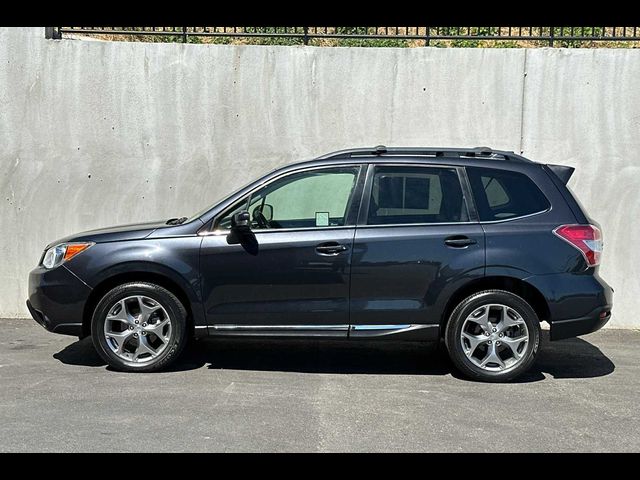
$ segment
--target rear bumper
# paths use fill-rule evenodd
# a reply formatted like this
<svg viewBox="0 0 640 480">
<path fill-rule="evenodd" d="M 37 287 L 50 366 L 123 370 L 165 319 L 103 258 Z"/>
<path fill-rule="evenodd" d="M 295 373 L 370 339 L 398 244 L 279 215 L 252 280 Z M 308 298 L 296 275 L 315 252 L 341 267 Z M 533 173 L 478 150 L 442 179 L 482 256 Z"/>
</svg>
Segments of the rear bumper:
<svg viewBox="0 0 640 480">
<path fill-rule="evenodd" d="M 30 313 L 34 320 L 50 332 L 69 335 L 82 336 L 83 311 L 91 290 L 90 288 L 62 265 L 56 269 L 48 270 L 42 267 L 38 267 L 29 273 L 29 297 L 26 303 Z"/>
<path fill-rule="evenodd" d="M 550 337 L 551 341 L 564 339 L 591 333 L 600 329 L 610 320 L 613 303 L 613 289 L 595 273 L 589 274 L 576 274 L 564 273 L 556 274 L 535 276 L 523 279 L 539 290 L 546 300 L 549 308 Z"/>
<path fill-rule="evenodd" d="M 611 305 L 604 305 L 606 306 L 596 308 L 589 315 L 578 318 L 561 320 L 558 320 L 551 323 L 550 338 L 551 341 L 564 339 L 578 336 L 594 332 L 600 329 L 608 322 L 611 317 Z"/>
</svg>

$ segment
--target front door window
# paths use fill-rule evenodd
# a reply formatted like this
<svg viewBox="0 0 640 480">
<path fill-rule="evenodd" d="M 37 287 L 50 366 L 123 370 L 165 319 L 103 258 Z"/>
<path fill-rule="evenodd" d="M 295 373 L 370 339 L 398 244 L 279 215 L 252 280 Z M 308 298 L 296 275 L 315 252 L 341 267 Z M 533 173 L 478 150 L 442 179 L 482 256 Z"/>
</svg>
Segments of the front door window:
<svg viewBox="0 0 640 480">
<path fill-rule="evenodd" d="M 350 212 L 359 167 L 338 167 L 314 170 L 291 174 L 275 181 L 235 204 L 221 218 L 217 225 L 217 229 L 228 229 L 234 213 L 246 209 L 251 213 L 252 229 L 315 228 L 344 226 L 351 223 Z"/>
</svg>

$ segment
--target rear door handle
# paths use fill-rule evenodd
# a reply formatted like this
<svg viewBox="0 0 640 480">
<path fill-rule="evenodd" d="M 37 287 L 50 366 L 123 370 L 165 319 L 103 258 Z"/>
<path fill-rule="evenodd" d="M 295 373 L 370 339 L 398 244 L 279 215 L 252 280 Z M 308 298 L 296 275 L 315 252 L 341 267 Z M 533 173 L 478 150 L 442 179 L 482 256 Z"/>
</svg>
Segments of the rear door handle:
<svg viewBox="0 0 640 480">
<path fill-rule="evenodd" d="M 455 235 L 446 238 L 444 242 L 446 245 L 455 248 L 463 248 L 477 243 L 476 241 L 466 236 L 462 235 Z"/>
<path fill-rule="evenodd" d="M 324 243 L 316 246 L 316 252 L 323 255 L 336 255 L 347 250 L 347 246 L 334 242 Z"/>
</svg>

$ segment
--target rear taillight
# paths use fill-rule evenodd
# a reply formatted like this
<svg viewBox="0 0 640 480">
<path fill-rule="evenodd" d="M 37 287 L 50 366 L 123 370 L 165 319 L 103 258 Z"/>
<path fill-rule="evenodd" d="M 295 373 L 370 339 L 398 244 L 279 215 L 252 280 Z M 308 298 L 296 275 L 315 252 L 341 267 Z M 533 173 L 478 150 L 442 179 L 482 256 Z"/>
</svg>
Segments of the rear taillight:
<svg viewBox="0 0 640 480">
<path fill-rule="evenodd" d="M 553 233 L 581 251 L 589 267 L 593 267 L 599 265 L 603 246 L 601 231 L 596 227 L 592 225 L 562 225 L 553 230 Z"/>
</svg>

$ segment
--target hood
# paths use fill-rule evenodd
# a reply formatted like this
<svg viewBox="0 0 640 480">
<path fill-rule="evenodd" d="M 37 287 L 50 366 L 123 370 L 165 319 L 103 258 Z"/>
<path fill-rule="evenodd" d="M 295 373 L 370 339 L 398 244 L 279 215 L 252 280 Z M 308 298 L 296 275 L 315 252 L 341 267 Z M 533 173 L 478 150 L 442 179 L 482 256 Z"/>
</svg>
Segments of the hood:
<svg viewBox="0 0 640 480">
<path fill-rule="evenodd" d="M 87 231 L 70 235 L 62 238 L 50 243 L 46 248 L 60 243 L 71 242 L 97 242 L 95 243 L 118 241 L 135 240 L 145 238 L 158 228 L 171 226 L 166 224 L 166 220 L 158 221 L 123 225 L 97 229 Z"/>
</svg>

